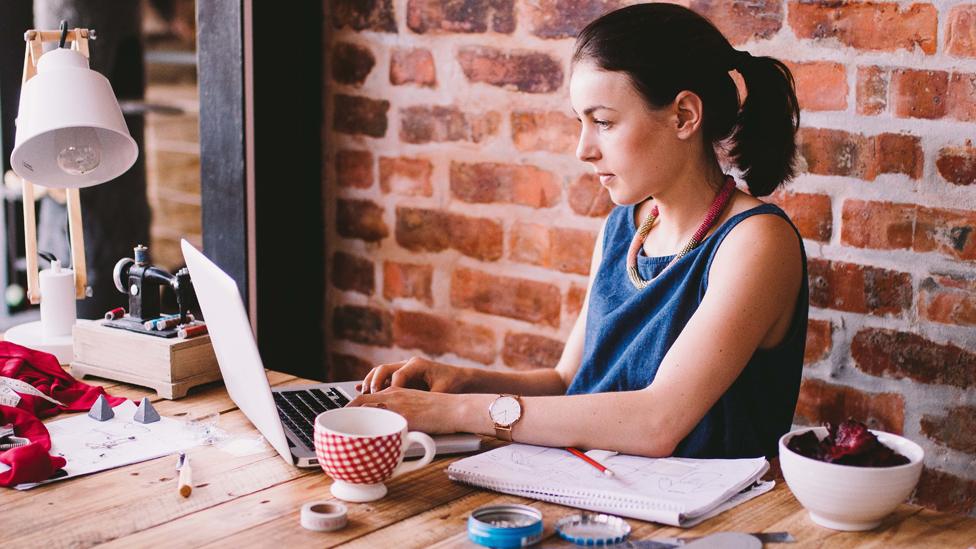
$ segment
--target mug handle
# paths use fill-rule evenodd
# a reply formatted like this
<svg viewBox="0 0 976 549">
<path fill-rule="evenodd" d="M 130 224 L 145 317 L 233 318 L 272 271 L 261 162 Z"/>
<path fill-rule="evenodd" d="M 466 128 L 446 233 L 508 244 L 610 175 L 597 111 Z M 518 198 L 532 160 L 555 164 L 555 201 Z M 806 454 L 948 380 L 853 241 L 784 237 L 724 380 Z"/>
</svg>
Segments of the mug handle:
<svg viewBox="0 0 976 549">
<path fill-rule="evenodd" d="M 421 459 L 409 462 L 403 461 L 395 468 L 390 478 L 419 469 L 429 464 L 434 458 L 436 451 L 436 444 L 430 436 L 424 433 L 416 431 L 409 431 L 404 438 L 404 452 L 410 447 L 412 443 L 419 443 L 424 447 L 425 453 Z"/>
</svg>

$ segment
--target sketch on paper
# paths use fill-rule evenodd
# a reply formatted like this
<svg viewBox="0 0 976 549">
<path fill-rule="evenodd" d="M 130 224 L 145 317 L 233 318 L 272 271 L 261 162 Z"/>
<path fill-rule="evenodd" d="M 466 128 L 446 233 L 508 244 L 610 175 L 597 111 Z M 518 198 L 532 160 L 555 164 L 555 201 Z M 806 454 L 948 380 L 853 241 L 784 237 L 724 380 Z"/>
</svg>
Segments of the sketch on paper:
<svg viewBox="0 0 976 549">
<path fill-rule="evenodd" d="M 164 417 L 160 421 L 149 424 L 138 424 L 132 419 L 138 407 L 128 400 L 113 409 L 115 413 L 112 419 L 102 422 L 92 419 L 86 414 L 80 414 L 46 424 L 52 441 L 51 454 L 63 457 L 67 462 L 61 473 L 43 483 L 17 485 L 17 489 L 28 489 L 41 484 L 130 464 L 155 458 L 189 448 L 198 444 L 197 437 L 179 421 Z"/>
</svg>

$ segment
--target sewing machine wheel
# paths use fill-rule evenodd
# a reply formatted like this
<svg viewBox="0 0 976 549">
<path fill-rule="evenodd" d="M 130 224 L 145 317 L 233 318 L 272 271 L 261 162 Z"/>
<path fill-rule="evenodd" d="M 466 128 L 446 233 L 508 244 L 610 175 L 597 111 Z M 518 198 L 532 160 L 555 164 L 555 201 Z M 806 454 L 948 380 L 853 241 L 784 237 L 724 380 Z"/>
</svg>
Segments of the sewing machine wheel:
<svg viewBox="0 0 976 549">
<path fill-rule="evenodd" d="M 123 278 L 126 274 L 130 266 L 135 264 L 134 258 L 121 258 L 116 264 L 113 270 L 113 280 L 116 288 L 122 293 L 128 295 L 128 289 Z"/>
</svg>

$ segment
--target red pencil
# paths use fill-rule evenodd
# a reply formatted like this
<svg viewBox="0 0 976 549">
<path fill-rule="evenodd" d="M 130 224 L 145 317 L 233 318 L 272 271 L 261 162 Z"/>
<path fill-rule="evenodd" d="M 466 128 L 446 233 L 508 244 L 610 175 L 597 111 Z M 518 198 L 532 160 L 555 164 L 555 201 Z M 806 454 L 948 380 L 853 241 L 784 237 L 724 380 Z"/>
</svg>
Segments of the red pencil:
<svg viewBox="0 0 976 549">
<path fill-rule="evenodd" d="M 614 472 L 577 449 L 572 447 L 566 447 L 565 449 L 574 455 L 580 458 L 589 464 L 600 470 L 605 475 L 609 477 L 614 477 Z"/>
</svg>

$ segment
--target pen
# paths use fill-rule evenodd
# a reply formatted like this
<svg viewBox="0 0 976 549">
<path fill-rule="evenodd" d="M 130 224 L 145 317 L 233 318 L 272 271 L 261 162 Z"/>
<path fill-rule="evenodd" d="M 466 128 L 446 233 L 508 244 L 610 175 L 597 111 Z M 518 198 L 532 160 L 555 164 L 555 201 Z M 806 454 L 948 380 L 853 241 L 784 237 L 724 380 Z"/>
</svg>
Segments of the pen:
<svg viewBox="0 0 976 549">
<path fill-rule="evenodd" d="M 178 485 L 178 491 L 181 496 L 187 497 L 191 494 L 192 488 L 191 484 L 192 482 L 191 478 L 192 472 L 188 458 L 184 452 L 180 452 L 178 460 L 177 468 L 179 472 Z"/>
<path fill-rule="evenodd" d="M 588 456 L 576 448 L 570 447 L 564 448 L 569 452 L 578 457 L 599 470 L 606 476 L 611 477 L 615 476 L 613 471 Z"/>
</svg>

